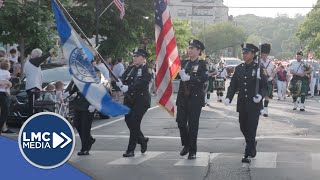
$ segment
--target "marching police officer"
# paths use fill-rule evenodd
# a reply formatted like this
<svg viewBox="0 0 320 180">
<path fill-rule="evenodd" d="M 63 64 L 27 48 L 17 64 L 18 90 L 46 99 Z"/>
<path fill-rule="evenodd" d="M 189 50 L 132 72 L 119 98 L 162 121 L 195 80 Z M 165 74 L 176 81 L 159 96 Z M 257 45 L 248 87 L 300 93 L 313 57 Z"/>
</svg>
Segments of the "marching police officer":
<svg viewBox="0 0 320 180">
<path fill-rule="evenodd" d="M 181 78 L 176 102 L 177 108 L 177 117 L 176 119 L 180 133 L 182 145 L 184 146 L 180 153 L 181 157 L 189 153 L 188 159 L 196 159 L 197 145 L 197 139 L 199 123 L 199 119 L 202 107 L 204 106 L 204 100 L 205 94 L 204 89 L 204 85 L 208 78 L 208 72 L 205 61 L 199 59 L 200 54 L 205 48 L 203 44 L 198 40 L 190 40 L 189 45 L 188 53 L 189 59 L 181 61 L 181 66 L 182 68 L 179 73 Z"/>
<path fill-rule="evenodd" d="M 146 59 L 150 56 L 145 50 L 136 48 L 133 52 L 133 65 L 126 69 L 122 76 L 122 81 L 119 80 L 116 84 L 121 90 L 125 94 L 124 101 L 124 105 L 128 106 L 132 110 L 130 110 L 129 114 L 125 115 L 125 121 L 130 131 L 130 137 L 128 147 L 126 151 L 123 155 L 123 157 L 132 157 L 135 155 L 134 152 L 137 143 L 141 145 L 141 153 L 145 153 L 147 149 L 148 138 L 145 138 L 141 130 L 141 121 L 144 115 L 150 107 L 151 100 L 151 96 L 149 92 L 149 84 L 152 76 L 151 71 L 145 63 Z"/>
<path fill-rule="evenodd" d="M 74 83 L 75 82 L 71 81 L 65 91 L 69 93 L 69 98 L 72 94 L 76 93 L 77 94 L 74 100 L 73 99 L 74 109 L 74 125 L 78 132 L 80 137 L 82 146 L 80 152 L 77 153 L 77 155 L 81 156 L 85 155 L 89 155 L 89 151 L 90 151 L 92 146 L 95 142 L 96 140 L 92 137 L 91 132 L 91 128 L 94 115 L 95 107 L 91 105 L 90 104 L 82 94 Z"/>
<path fill-rule="evenodd" d="M 235 71 L 230 83 L 225 101 L 224 100 L 225 105 L 229 105 L 231 102 L 236 92 L 238 92 L 237 107 L 237 112 L 239 112 L 239 119 L 240 127 L 241 131 L 244 136 L 246 141 L 246 145 L 244 157 L 241 162 L 250 162 L 250 157 L 254 158 L 256 155 L 256 140 L 255 140 L 258 123 L 259 120 L 260 110 L 262 106 L 262 97 L 265 97 L 267 90 L 267 79 L 265 71 L 261 65 L 260 68 L 260 75 L 261 79 L 257 81 L 258 64 L 255 61 L 255 55 L 260 49 L 253 44 L 245 43 L 241 45 L 242 48 L 243 58 L 245 62 L 241 64 L 236 67 Z M 256 85 L 259 81 L 259 86 L 258 93 L 256 93 Z"/>
</svg>

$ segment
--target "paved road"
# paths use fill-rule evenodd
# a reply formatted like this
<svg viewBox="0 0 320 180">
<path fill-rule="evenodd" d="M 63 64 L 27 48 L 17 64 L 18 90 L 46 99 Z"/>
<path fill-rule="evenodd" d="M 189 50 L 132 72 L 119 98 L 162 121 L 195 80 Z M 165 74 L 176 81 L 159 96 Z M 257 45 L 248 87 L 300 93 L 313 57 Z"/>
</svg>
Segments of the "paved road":
<svg viewBox="0 0 320 180">
<path fill-rule="evenodd" d="M 122 158 L 122 154 L 127 146 L 129 132 L 122 118 L 95 121 L 92 132 L 97 141 L 88 157 L 79 157 L 74 154 L 70 160 L 71 163 L 87 172 L 96 179 L 104 179 L 121 180 L 126 179 L 135 180 L 142 179 L 171 180 L 175 179 L 192 180 L 204 179 L 231 180 L 263 180 L 284 179 L 297 180 L 306 179 L 315 180 L 320 179 L 320 97 L 306 100 L 306 112 L 292 111 L 291 98 L 284 101 L 272 100 L 269 107 L 270 118 L 261 117 L 258 132 L 258 154 L 249 167 L 240 162 L 245 144 L 239 129 L 237 114 L 235 110 L 235 102 L 230 106 L 226 107 L 221 103 L 217 103 L 214 96 L 210 107 L 205 107 L 201 114 L 198 147 L 197 160 L 191 161 L 178 155 L 181 148 L 178 129 L 174 118 L 169 116 L 165 111 L 155 105 L 148 111 L 143 121 L 142 130 L 150 139 L 147 154 L 141 155 L 139 146 L 136 151 L 136 158 Z"/>
<path fill-rule="evenodd" d="M 178 129 L 174 118 L 155 104 L 154 99 L 152 107 L 143 118 L 142 129 L 146 136 L 150 137 L 147 154 L 141 154 L 138 146 L 136 150 L 136 156 L 132 158 L 122 158 L 122 153 L 126 150 L 129 132 L 122 117 L 105 120 L 97 120 L 93 122 L 92 134 L 97 140 L 92 149 L 89 156 L 81 157 L 75 155 L 79 149 L 80 140 L 78 136 L 76 150 L 69 162 L 90 175 L 95 179 L 120 180 L 138 180 L 142 179 L 163 180 L 251 180 L 318 180 L 320 176 L 320 96 L 306 100 L 306 112 L 292 111 L 291 98 L 284 101 L 271 100 L 268 118 L 261 117 L 258 129 L 258 154 L 250 166 L 240 163 L 245 144 L 239 129 L 237 114 L 235 110 L 236 105 L 234 101 L 231 106 L 226 107 L 221 103 L 216 102 L 215 94 L 210 107 L 204 107 L 201 114 L 200 123 L 197 159 L 192 161 L 178 155 L 181 148 Z"/>
</svg>

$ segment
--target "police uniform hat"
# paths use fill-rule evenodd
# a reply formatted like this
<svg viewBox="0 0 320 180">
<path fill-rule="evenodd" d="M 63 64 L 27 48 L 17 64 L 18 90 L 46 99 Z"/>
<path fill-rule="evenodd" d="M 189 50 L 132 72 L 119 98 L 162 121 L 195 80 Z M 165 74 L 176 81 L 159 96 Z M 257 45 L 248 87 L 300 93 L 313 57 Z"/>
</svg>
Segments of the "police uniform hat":
<svg viewBox="0 0 320 180">
<path fill-rule="evenodd" d="M 243 52 L 251 52 L 255 53 L 259 51 L 259 48 L 253 44 L 249 43 L 243 43 L 242 45 L 241 43 L 242 51 Z"/>
<path fill-rule="evenodd" d="M 149 53 L 143 49 L 137 48 L 136 47 L 133 51 L 133 55 L 140 55 L 146 58 L 150 57 L 149 56 Z"/>
<path fill-rule="evenodd" d="M 198 40 L 190 40 L 189 43 L 189 48 L 192 47 L 199 48 L 197 49 L 204 50 L 205 48 L 203 44 L 203 43 Z"/>
<path fill-rule="evenodd" d="M 298 51 L 296 54 L 296 55 L 300 55 L 303 56 L 303 52 L 302 51 Z"/>
<path fill-rule="evenodd" d="M 271 46 L 272 45 L 265 43 L 261 45 L 261 53 L 269 54 L 271 50 Z"/>
</svg>

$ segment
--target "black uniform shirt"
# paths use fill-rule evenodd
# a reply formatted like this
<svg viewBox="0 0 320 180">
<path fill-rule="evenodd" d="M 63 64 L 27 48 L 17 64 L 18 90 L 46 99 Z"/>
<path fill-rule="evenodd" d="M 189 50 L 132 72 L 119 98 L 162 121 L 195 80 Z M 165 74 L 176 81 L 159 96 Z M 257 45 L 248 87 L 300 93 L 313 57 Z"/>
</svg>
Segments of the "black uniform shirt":
<svg viewBox="0 0 320 180">
<path fill-rule="evenodd" d="M 238 92 L 238 96 L 237 109 L 238 111 L 242 109 L 250 110 L 248 109 L 250 108 L 245 108 L 244 106 L 249 104 L 244 102 L 249 102 L 250 106 L 259 106 L 259 104 L 253 104 L 253 98 L 256 96 L 255 91 L 256 87 L 257 67 L 257 63 L 253 62 L 249 64 L 243 63 L 237 66 L 235 70 L 234 74 L 230 82 L 230 84 L 226 98 L 228 98 L 232 101 L 233 97 L 236 92 Z M 261 65 L 260 67 L 260 76 L 261 78 L 259 82 L 259 89 L 258 93 L 263 97 L 266 95 L 267 91 L 267 78 L 265 69 Z"/>
</svg>

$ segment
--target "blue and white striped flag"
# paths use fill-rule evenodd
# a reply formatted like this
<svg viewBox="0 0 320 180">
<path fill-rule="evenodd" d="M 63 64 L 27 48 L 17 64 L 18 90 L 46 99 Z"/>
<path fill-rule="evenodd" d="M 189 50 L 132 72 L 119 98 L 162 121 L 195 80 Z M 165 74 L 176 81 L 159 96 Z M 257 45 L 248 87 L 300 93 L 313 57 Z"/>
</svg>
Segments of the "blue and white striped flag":
<svg viewBox="0 0 320 180">
<path fill-rule="evenodd" d="M 57 28 L 61 41 L 63 49 L 64 56 L 68 61 L 69 71 L 75 84 L 88 101 L 91 104 L 96 107 L 96 109 L 105 115 L 112 116 L 116 116 L 126 114 L 129 112 L 129 108 L 114 101 L 113 101 L 108 92 L 99 79 L 91 62 L 94 57 L 94 53 L 90 49 L 79 36 L 69 23 L 58 5 L 55 0 L 52 0 L 52 5 L 55 17 Z"/>
</svg>

